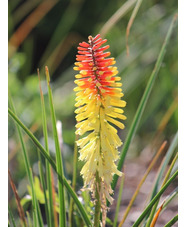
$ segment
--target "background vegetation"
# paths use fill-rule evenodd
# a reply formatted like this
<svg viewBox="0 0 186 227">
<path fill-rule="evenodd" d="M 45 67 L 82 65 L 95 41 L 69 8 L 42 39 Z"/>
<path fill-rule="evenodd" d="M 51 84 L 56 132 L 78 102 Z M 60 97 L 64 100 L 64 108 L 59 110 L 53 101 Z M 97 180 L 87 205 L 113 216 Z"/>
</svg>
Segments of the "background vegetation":
<svg viewBox="0 0 186 227">
<path fill-rule="evenodd" d="M 66 178 L 71 180 L 73 172 L 72 166 L 75 135 L 75 116 L 74 112 L 75 94 L 72 89 L 75 87 L 73 66 L 79 41 L 87 40 L 88 35 L 94 36 L 99 33 L 109 41 L 111 54 L 115 59 L 122 80 L 125 97 L 127 104 L 125 111 L 127 118 L 125 122 L 126 127 L 124 131 L 118 132 L 123 142 L 125 139 L 152 70 L 172 19 L 177 10 L 177 0 L 161 1 L 155 0 L 143 1 L 131 28 L 129 38 L 130 56 L 126 55 L 126 28 L 136 1 L 129 0 L 129 9 L 119 17 L 119 10 L 126 1 L 116 0 L 96 0 L 92 1 L 78 0 L 65 1 L 17 0 L 9 0 L 9 89 L 18 115 L 23 123 L 32 130 L 40 142 L 44 144 L 42 128 L 42 117 L 40 103 L 40 94 L 37 73 L 37 68 L 40 68 L 41 82 L 44 95 L 48 104 L 47 87 L 44 77 L 44 65 L 48 66 L 50 70 L 56 118 L 62 122 L 63 136 L 63 158 Z M 168 143 L 167 148 L 176 134 L 178 117 L 177 110 L 177 59 L 177 27 L 172 34 L 165 57 L 137 131 L 127 154 L 126 167 L 132 162 L 140 164 L 140 160 L 145 159 L 143 165 L 147 165 L 152 157 L 154 151 L 158 149 L 165 139 Z M 26 174 L 15 126 L 10 118 L 9 123 L 9 168 L 21 199 L 28 194 L 28 181 Z M 39 174 L 36 147 L 27 138 L 27 149 L 35 177 Z M 46 106 L 46 114 L 48 118 L 49 148 L 51 152 L 55 152 L 54 142 L 52 138 L 52 126 L 49 116 L 49 105 Z M 9 193 L 9 204 L 15 217 L 17 213 L 17 207 L 13 193 L 10 188 Z M 82 179 L 78 174 L 76 187 L 78 191 L 83 185 Z M 116 21 L 108 20 L 114 15 L 120 19 Z M 78 162 L 77 173 L 81 170 L 82 163 Z M 155 168 L 156 171 L 161 161 L 160 159 Z M 135 174 L 137 181 L 142 177 Z M 131 167 L 130 171 L 137 171 Z M 125 185 L 127 189 L 127 180 Z"/>
</svg>

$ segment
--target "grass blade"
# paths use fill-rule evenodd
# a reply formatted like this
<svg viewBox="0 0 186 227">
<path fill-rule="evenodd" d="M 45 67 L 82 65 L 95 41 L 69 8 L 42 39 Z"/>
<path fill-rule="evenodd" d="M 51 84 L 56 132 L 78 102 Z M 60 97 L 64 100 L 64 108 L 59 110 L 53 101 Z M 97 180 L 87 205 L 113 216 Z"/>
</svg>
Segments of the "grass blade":
<svg viewBox="0 0 186 227">
<path fill-rule="evenodd" d="M 158 142 L 161 134 L 166 127 L 172 116 L 178 108 L 178 96 L 176 96 L 171 104 L 165 113 L 160 122 L 157 128 L 157 130 L 154 137 L 152 144 L 152 147 L 154 147 Z"/>
<path fill-rule="evenodd" d="M 175 134 L 177 135 L 175 135 L 167 152 L 166 155 L 161 163 L 161 164 L 158 171 L 152 191 L 150 200 L 154 199 L 153 198 L 156 194 L 158 190 L 159 185 L 165 170 L 172 156 L 174 151 L 177 146 L 178 142 L 178 133 Z M 148 225 L 150 225 L 150 220 L 152 220 L 153 216 L 152 217 L 152 212 L 154 214 L 156 210 L 156 208 L 158 204 L 155 206 L 154 206 L 153 210 L 149 213 L 146 215 L 146 221 L 149 216 L 150 215 L 151 215 L 151 216 L 148 221 Z"/>
<path fill-rule="evenodd" d="M 161 121 L 159 125 L 157 130 L 157 134 L 160 134 L 164 130 L 170 119 L 176 110 L 177 110 L 178 106 L 178 96 L 176 96 L 176 99 L 175 97 L 172 103 L 166 112 Z"/>
<path fill-rule="evenodd" d="M 78 140 L 78 135 L 76 135 L 76 137 L 74 147 L 74 152 L 73 167 L 73 172 L 72 187 L 75 192 L 76 185 L 77 171 L 77 167 L 78 153 L 78 149 L 76 141 Z M 69 214 L 69 219 L 70 227 L 72 227 L 73 219 L 73 218 L 74 202 L 72 198 L 70 198 Z"/>
<path fill-rule="evenodd" d="M 178 134 L 177 132 L 168 150 L 164 160 L 163 161 L 160 167 L 160 171 L 159 169 L 158 174 L 155 181 L 155 185 L 154 185 L 151 197 L 151 200 L 157 192 L 158 188 L 158 186 L 162 178 L 164 172 L 172 156 L 174 151 L 177 146 L 178 142 Z"/>
<path fill-rule="evenodd" d="M 43 147 L 37 139 L 29 129 L 17 118 L 16 113 L 15 115 L 13 111 L 12 113 L 12 110 L 8 108 L 8 112 L 9 114 L 12 118 L 17 124 L 18 125 L 24 130 L 27 135 L 31 138 L 34 143 L 39 149 L 42 153 L 43 155 L 49 162 L 55 171 L 57 171 L 56 168 L 55 162 L 53 160 L 48 154 L 44 147 Z"/>
<path fill-rule="evenodd" d="M 26 211 L 27 219 L 28 223 L 28 227 L 32 227 L 33 226 L 32 223 L 30 215 L 28 211 Z"/>
<path fill-rule="evenodd" d="M 138 227 L 139 225 L 145 217 L 152 207 L 164 192 L 167 188 L 173 181 L 177 176 L 178 175 L 178 171 L 176 171 L 172 176 L 161 189 L 155 196 L 144 210 L 140 216 L 137 220 L 133 225 L 132 227 Z"/>
<path fill-rule="evenodd" d="M 170 227 L 175 223 L 177 222 L 178 218 L 178 214 L 170 220 L 164 227 Z"/>
<path fill-rule="evenodd" d="M 20 143 L 18 144 L 17 145 L 13 150 L 12 149 L 10 154 L 9 152 L 8 158 L 8 162 L 9 162 L 14 158 L 17 153 L 21 148 L 21 144 Z M 38 123 L 34 123 L 30 128 L 30 131 L 33 133 L 37 131 L 38 127 Z M 28 139 L 28 136 L 26 135 L 24 135 L 23 138 L 25 142 L 26 143 Z"/>
<path fill-rule="evenodd" d="M 129 0 L 123 4 L 109 19 L 104 25 L 100 31 L 99 33 L 100 33 L 103 38 L 108 32 L 122 17 L 129 11 L 136 1 L 137 0 Z"/>
<path fill-rule="evenodd" d="M 172 161 L 170 166 L 167 172 L 165 177 L 164 178 L 164 182 L 163 180 L 162 186 L 166 183 L 168 179 L 171 174 L 173 168 L 178 158 L 178 152 L 177 152 L 173 160 Z"/>
<path fill-rule="evenodd" d="M 118 227 L 121 227 L 124 222 L 125 221 L 132 206 L 138 194 L 141 187 L 148 175 L 154 165 L 158 159 L 160 155 L 164 149 L 167 143 L 168 142 L 164 141 L 160 148 L 154 157 L 148 168 L 145 173 L 143 177 L 138 185 L 136 190 L 133 195 L 126 210 L 121 222 L 120 223 Z"/>
<path fill-rule="evenodd" d="M 47 80 L 48 90 L 49 102 L 51 114 L 53 131 L 53 135 L 55 143 L 56 155 L 56 161 L 57 171 L 61 173 L 62 180 L 64 178 L 63 171 L 62 158 L 61 151 L 59 143 L 58 135 L 56 125 L 56 121 L 55 112 L 54 108 L 53 101 L 52 93 L 50 85 L 50 77 L 47 65 L 45 68 L 45 71 Z M 66 226 L 66 214 L 65 205 L 64 186 L 64 181 L 60 182 L 58 177 L 58 179 L 59 203 L 60 212 L 59 215 L 59 227 Z"/>
<path fill-rule="evenodd" d="M 163 202 L 161 207 L 155 211 L 157 212 L 156 215 L 158 212 L 158 216 L 160 212 L 164 210 L 165 210 L 168 205 L 175 197 L 178 193 L 178 186 Z M 153 220 L 158 218 L 156 218 L 156 216 L 155 214 L 155 219 L 154 217 L 151 223 L 150 222 L 150 227 L 151 227 L 152 223 L 153 225 Z M 154 205 L 153 210 L 155 206 L 156 205 Z M 145 225 L 146 227 L 148 226 L 146 225 Z"/>
<path fill-rule="evenodd" d="M 133 137 L 135 133 L 139 123 L 148 99 L 150 94 L 156 78 L 162 63 L 166 50 L 167 45 L 170 39 L 177 16 L 174 16 L 174 17 L 171 23 L 164 42 L 160 51 L 159 55 L 152 73 L 150 77 L 147 85 L 137 110 L 131 126 L 127 135 L 127 136 L 123 149 L 121 153 L 120 159 L 118 163 L 118 170 L 121 170 L 127 153 L 129 147 Z M 118 177 L 117 175 L 114 175 L 114 177 L 112 185 L 112 189 L 114 190 L 117 183 Z"/>
<path fill-rule="evenodd" d="M 160 206 L 153 219 L 150 225 L 150 227 L 154 227 L 156 223 L 160 213 L 163 207 L 164 203 L 164 201 L 161 206 Z"/>
<path fill-rule="evenodd" d="M 137 0 L 137 2 L 134 8 L 128 23 L 126 31 L 126 45 L 127 55 L 129 55 L 129 52 L 128 39 L 130 31 L 130 29 L 133 23 L 139 9 L 143 0 Z"/>
<path fill-rule="evenodd" d="M 48 154 L 44 148 L 37 139 L 30 131 L 17 117 L 9 108 L 8 111 L 9 114 L 12 118 L 25 132 L 30 138 L 37 147 L 38 147 L 42 154 L 48 161 L 54 170 L 57 174 L 61 182 L 64 182 L 64 184 L 68 192 L 72 197 L 77 206 L 80 213 L 84 221 L 87 225 L 87 226 L 91 226 L 91 224 L 90 219 L 89 219 L 87 214 L 83 206 L 80 202 L 77 196 L 74 191 L 69 184 L 66 179 L 61 177 L 61 173 L 58 172 L 56 166 L 55 162 L 53 160 Z"/>
<path fill-rule="evenodd" d="M 49 200 L 49 204 L 48 208 L 49 210 L 49 214 L 48 219 L 49 217 L 49 221 L 48 223 L 49 227 L 52 227 L 54 222 L 54 209 L 53 204 L 52 187 L 51 172 L 51 168 L 48 161 L 46 159 L 45 162 L 46 168 L 47 184 Z M 43 131 L 45 144 L 45 148 L 49 156 L 50 154 L 49 152 L 48 141 L 47 124 L 45 108 L 45 103 L 43 94 L 40 81 L 39 69 L 37 70 L 38 74 L 39 82 L 40 91 L 41 105 L 42 111 L 42 115 Z"/>
<path fill-rule="evenodd" d="M 165 203 L 164 203 L 162 211 L 166 208 L 171 201 L 178 195 L 178 186 L 168 197 L 167 199 L 166 197 Z"/>
<path fill-rule="evenodd" d="M 178 193 L 178 186 L 163 202 L 161 207 L 158 209 L 156 209 L 156 213 L 159 217 L 160 212 L 164 210 L 168 205 L 175 197 Z M 150 227 L 152 226 L 153 223 L 154 225 L 153 221 L 154 219 L 154 221 L 157 220 L 158 217 L 155 215 L 152 221 L 151 223 L 150 221 Z M 149 223 L 145 224 L 145 227 L 147 227 L 147 224 Z M 156 204 L 153 206 L 153 210 L 154 208 Z M 157 203 L 159 200 L 156 202 Z"/>
<path fill-rule="evenodd" d="M 125 176 L 123 173 L 123 176 L 122 176 L 120 185 L 118 197 L 117 202 L 115 214 L 114 222 L 113 227 L 116 227 L 117 225 L 117 223 L 119 211 L 121 201 L 123 189 Z"/>
<path fill-rule="evenodd" d="M 20 141 L 22 149 L 24 161 L 27 174 L 27 175 L 30 181 L 30 167 L 31 167 L 28 156 L 26 150 L 26 149 L 22 135 L 21 131 L 18 125 L 16 125 Z M 9 93 L 9 103 L 12 110 L 15 114 L 16 114 L 16 113 L 11 97 Z"/>
<path fill-rule="evenodd" d="M 22 133 L 20 129 L 20 126 L 16 124 L 17 129 L 18 133 L 22 148 L 23 156 L 25 164 L 25 166 L 28 178 L 31 186 L 32 194 L 32 201 L 33 209 L 34 219 L 34 223 L 38 222 L 40 225 L 42 227 L 43 225 L 42 219 L 40 211 L 38 202 L 36 198 L 34 187 L 32 172 L 31 167 L 27 153 L 23 138 Z M 12 100 L 10 94 L 9 97 L 9 102 L 12 109 L 14 113 L 16 113 Z"/>
<path fill-rule="evenodd" d="M 177 153 L 172 162 L 164 178 L 164 180 L 162 184 L 161 188 L 164 186 L 168 179 L 170 175 L 176 161 L 178 157 L 178 153 Z M 149 226 L 151 227 L 152 224 L 151 223 L 153 219 L 154 215 L 156 211 L 157 205 L 158 207 L 159 200 L 158 200 L 153 207 L 153 208 L 150 215 L 149 219 L 146 225 L 146 227 L 150 227 Z"/>
</svg>

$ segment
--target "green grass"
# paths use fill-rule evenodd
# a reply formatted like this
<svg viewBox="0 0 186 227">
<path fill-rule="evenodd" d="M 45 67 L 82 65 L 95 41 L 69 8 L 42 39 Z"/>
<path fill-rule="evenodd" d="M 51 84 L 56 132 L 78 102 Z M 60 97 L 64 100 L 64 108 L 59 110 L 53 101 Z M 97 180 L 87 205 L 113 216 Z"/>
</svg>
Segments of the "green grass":
<svg viewBox="0 0 186 227">
<path fill-rule="evenodd" d="M 176 171 L 173 175 L 161 189 L 151 201 L 148 205 L 144 210 L 140 216 L 137 220 L 133 225 L 133 227 L 135 227 L 139 226 L 139 225 L 145 217 L 149 211 L 153 206 L 155 203 L 160 197 L 167 188 L 172 182 L 176 177 L 178 175 L 178 171 Z"/>
<path fill-rule="evenodd" d="M 60 183 L 64 183 L 65 187 L 66 187 L 68 192 L 72 197 L 78 208 L 80 213 L 82 216 L 86 224 L 90 225 L 90 221 L 82 205 L 79 201 L 76 194 L 75 193 L 65 178 L 62 178 L 61 174 L 62 173 L 57 171 L 57 168 L 55 163 L 48 154 L 47 152 L 35 137 L 27 128 L 16 116 L 10 109 L 8 111 L 10 115 L 16 122 L 28 135 L 39 149 L 42 154 L 48 161 L 56 173 L 57 173 Z"/>
</svg>

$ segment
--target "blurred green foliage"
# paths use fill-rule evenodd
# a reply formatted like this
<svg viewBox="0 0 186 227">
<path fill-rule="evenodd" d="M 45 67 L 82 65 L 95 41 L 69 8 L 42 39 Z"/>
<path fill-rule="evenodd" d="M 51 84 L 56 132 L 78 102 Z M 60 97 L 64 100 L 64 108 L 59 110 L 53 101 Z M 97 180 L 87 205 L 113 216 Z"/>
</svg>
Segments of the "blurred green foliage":
<svg viewBox="0 0 186 227">
<path fill-rule="evenodd" d="M 74 133 L 75 129 L 75 117 L 74 110 L 75 96 L 73 89 L 75 86 L 73 81 L 75 73 L 73 69 L 78 42 L 87 40 L 88 35 L 96 35 L 108 20 L 126 1 L 120 0 L 96 0 L 92 1 L 78 0 L 71 0 L 56 1 L 47 13 L 44 7 L 42 12 L 44 15 L 30 31 L 23 41 L 12 52 L 12 38 L 28 17 L 35 19 L 35 12 L 40 5 L 52 1 L 30 0 L 9 0 L 9 78 L 9 92 L 11 93 L 19 118 L 29 127 L 36 125 L 35 134 L 40 141 L 43 141 L 39 86 L 37 74 L 37 68 L 40 68 L 40 72 L 42 80 L 42 87 L 47 106 L 48 125 L 49 135 L 52 138 L 52 130 L 48 102 L 46 94 L 47 90 L 44 73 L 44 66 L 48 64 L 51 76 L 54 101 L 57 119 L 61 121 L 63 126 L 63 154 L 65 162 L 65 171 L 67 178 L 71 179 L 72 169 L 73 149 L 75 137 Z M 126 28 L 132 11 L 132 9 L 112 27 L 105 36 L 108 40 L 110 47 L 111 55 L 116 58 L 116 65 L 119 70 L 119 74 L 122 78 L 124 98 L 127 102 L 126 112 L 127 120 L 125 121 L 126 129 L 120 132 L 120 137 L 124 141 L 129 127 L 131 123 L 149 77 L 152 71 L 170 22 L 173 16 L 177 11 L 177 1 L 171 0 L 167 1 L 153 0 L 151 1 L 143 1 L 130 32 L 129 39 L 130 55 L 126 56 L 125 35 Z M 160 122 L 171 105 L 175 100 L 177 96 L 177 85 L 178 81 L 177 72 L 178 61 L 177 28 L 176 28 L 167 49 L 165 58 L 141 121 L 137 134 L 129 151 L 133 155 L 140 152 L 143 148 L 152 142 Z M 23 161 L 19 150 L 17 137 L 15 127 L 11 119 L 9 121 L 9 156 L 15 153 L 9 163 L 9 167 L 14 169 L 14 177 L 21 197 L 25 195 L 26 191 L 20 188 L 27 182 L 22 180 L 25 175 Z M 177 108 L 172 115 L 161 136 L 169 141 L 177 130 Z M 28 139 L 27 145 L 29 155 L 33 164 L 35 175 L 38 171 L 34 164 L 37 159 L 37 154 L 36 149 Z M 52 152 L 54 149 L 54 143 L 51 138 L 49 147 Z M 78 189 L 82 184 L 82 178 L 78 176 Z M 16 207 L 15 201 L 12 201 L 10 196 L 12 207 Z M 81 166 L 78 162 L 78 173 Z"/>
</svg>

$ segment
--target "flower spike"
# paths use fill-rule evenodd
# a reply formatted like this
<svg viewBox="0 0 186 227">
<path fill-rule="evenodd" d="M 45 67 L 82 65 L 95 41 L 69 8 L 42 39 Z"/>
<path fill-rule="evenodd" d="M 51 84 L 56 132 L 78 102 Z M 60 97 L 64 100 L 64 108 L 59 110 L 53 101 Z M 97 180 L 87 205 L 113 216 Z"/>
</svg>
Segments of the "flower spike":
<svg viewBox="0 0 186 227">
<path fill-rule="evenodd" d="M 114 174 L 121 176 L 121 172 L 117 170 L 117 167 L 115 163 L 119 157 L 118 147 L 122 145 L 122 143 L 117 133 L 117 129 L 113 126 L 123 129 L 125 125 L 118 120 L 125 120 L 126 118 L 123 114 L 123 108 L 126 104 L 126 102 L 120 99 L 123 95 L 120 82 L 121 78 L 118 75 L 117 67 L 113 66 L 116 63 L 114 58 L 110 57 L 110 51 L 105 52 L 109 47 L 109 45 L 101 46 L 107 42 L 107 39 L 102 39 L 99 34 L 94 37 L 90 36 L 88 38 L 88 43 L 86 42 L 79 43 L 78 52 L 74 69 L 78 71 L 75 82 L 78 86 L 74 89 L 76 92 L 76 105 L 77 109 L 75 110 L 77 123 L 76 126 L 76 134 L 82 136 L 85 134 L 87 135 L 77 141 L 77 145 L 81 148 L 79 151 L 80 155 L 79 159 L 85 162 L 85 163 L 81 171 L 84 181 L 84 187 L 88 186 L 94 195 L 95 191 L 96 172 L 98 173 L 101 183 L 100 194 L 100 198 L 102 198 L 102 207 L 106 205 L 106 198 L 111 204 L 113 200 L 111 196 L 112 192 L 111 185 L 112 179 Z"/>
</svg>

